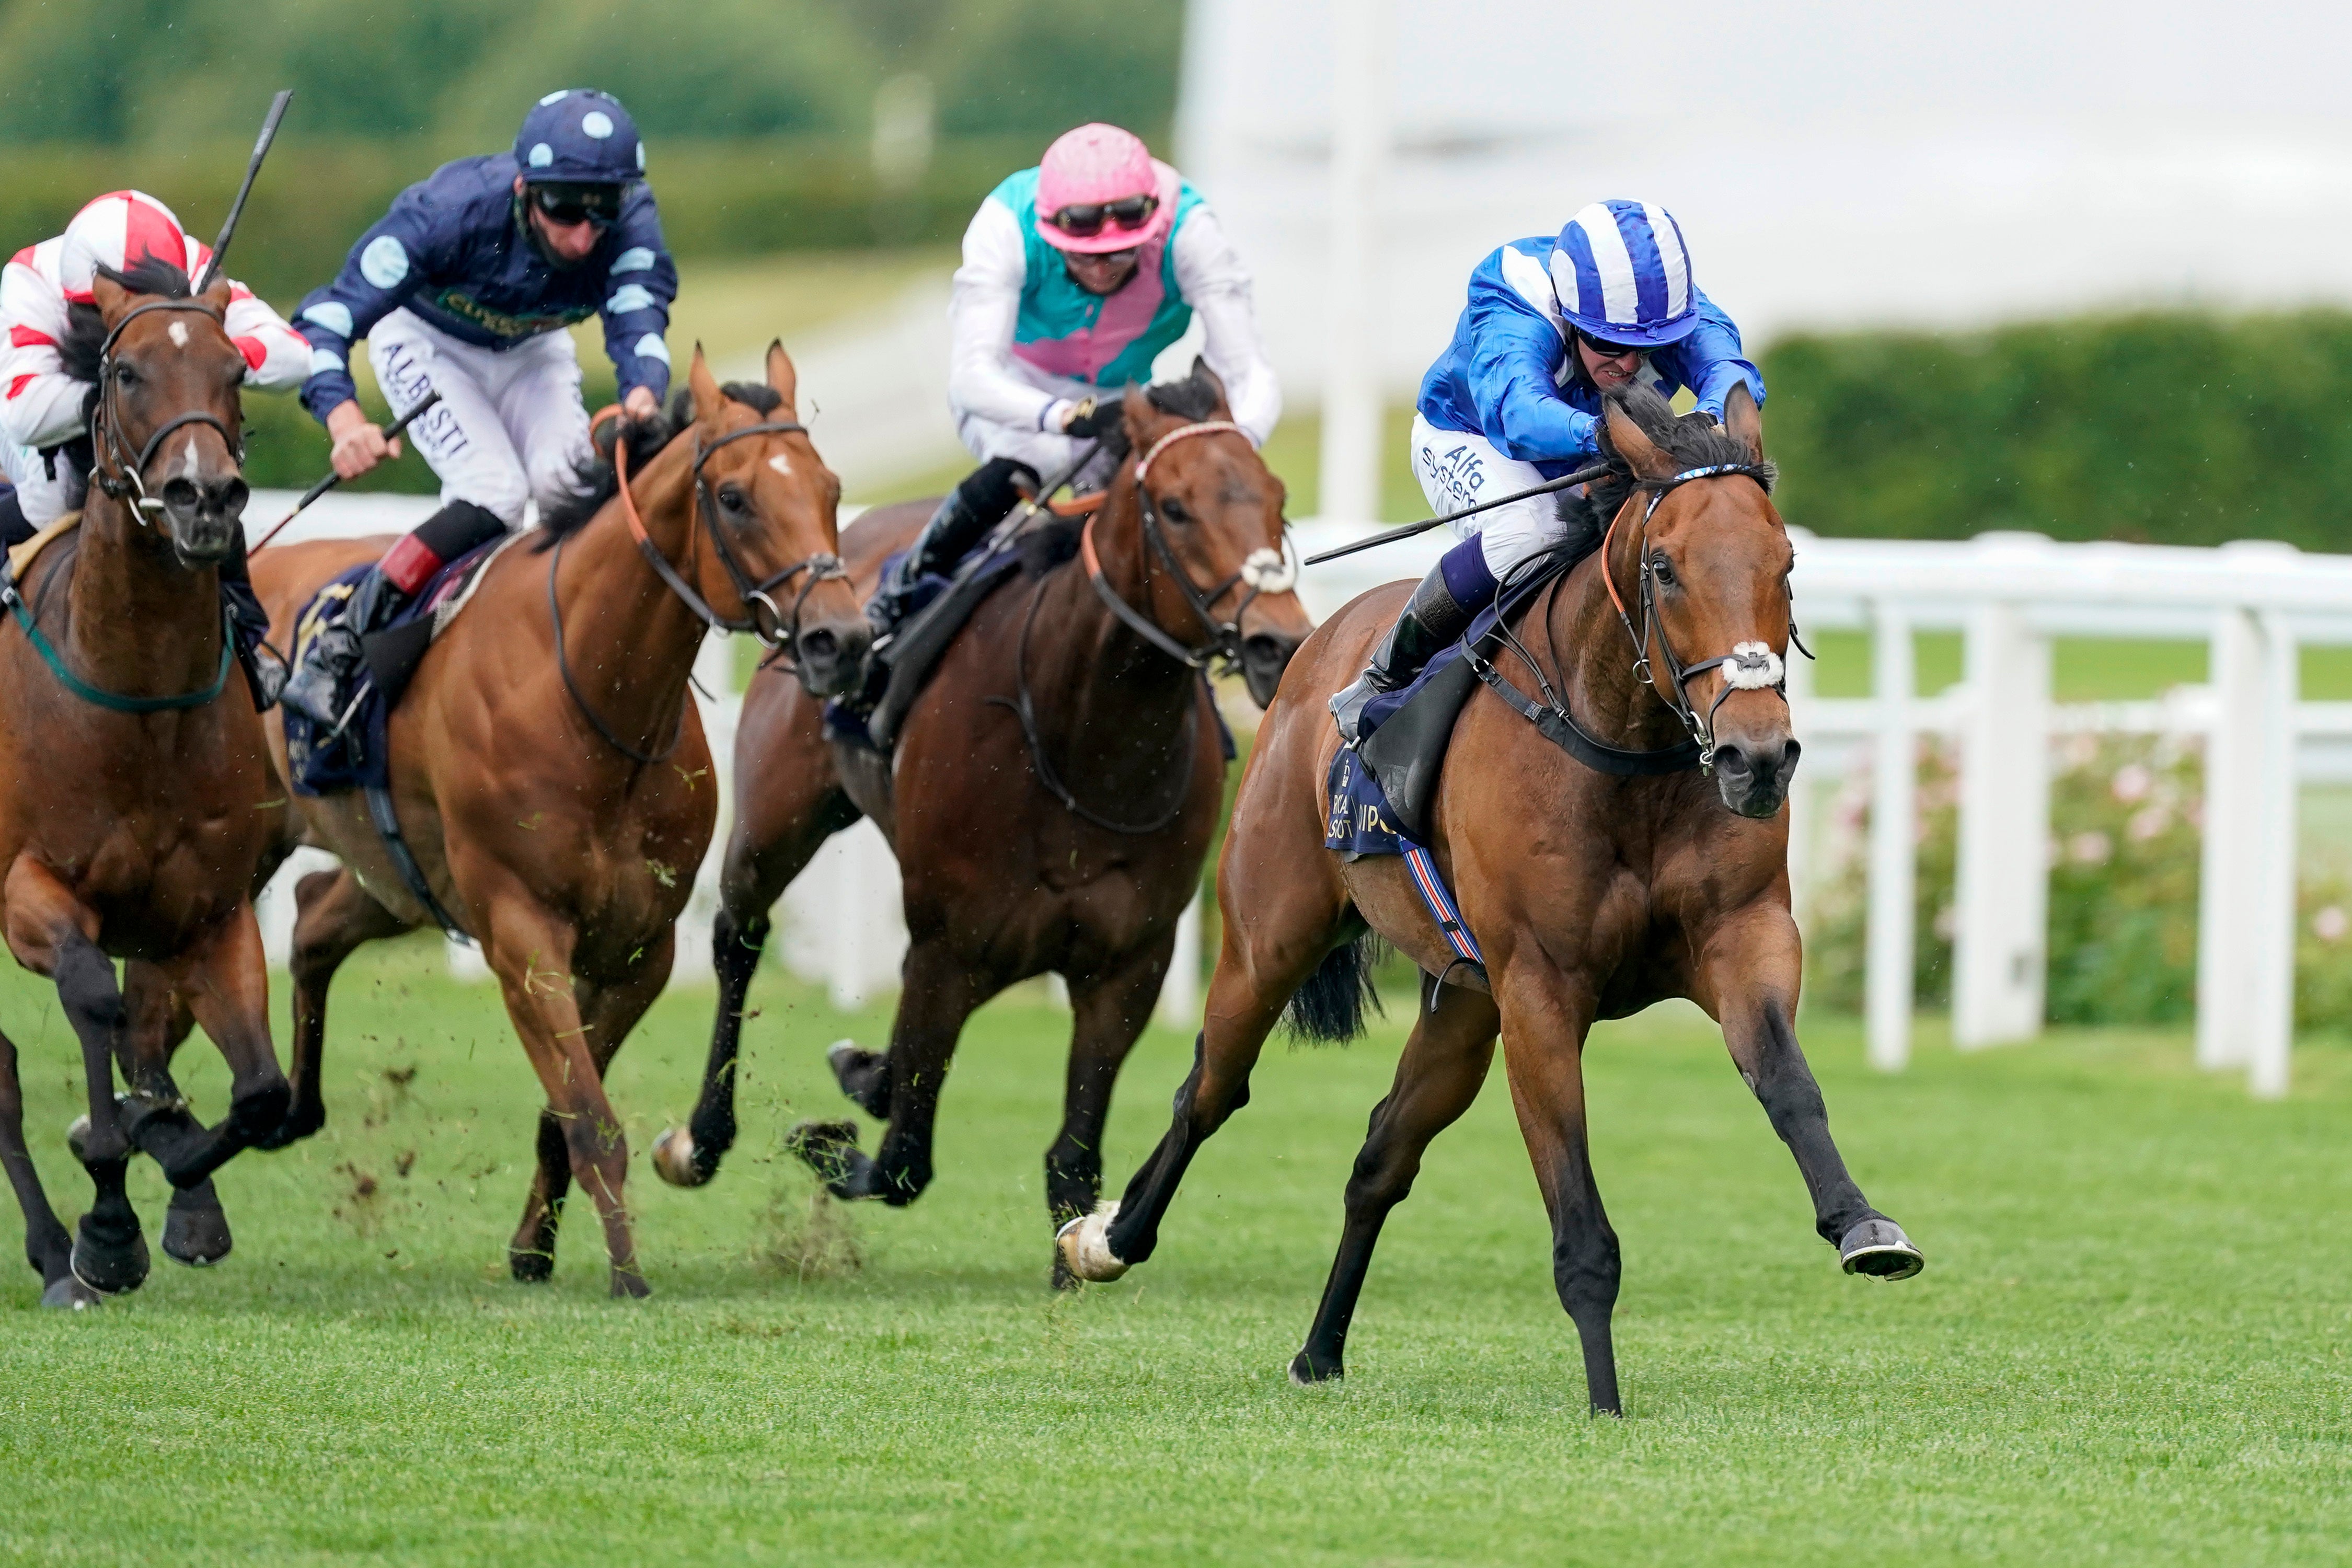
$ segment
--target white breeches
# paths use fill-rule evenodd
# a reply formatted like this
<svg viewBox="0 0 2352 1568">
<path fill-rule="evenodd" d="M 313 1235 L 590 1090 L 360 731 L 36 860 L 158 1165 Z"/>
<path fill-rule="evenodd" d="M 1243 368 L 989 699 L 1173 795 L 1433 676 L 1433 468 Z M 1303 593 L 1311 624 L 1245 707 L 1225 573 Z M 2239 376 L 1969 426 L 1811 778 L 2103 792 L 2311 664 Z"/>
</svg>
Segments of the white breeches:
<svg viewBox="0 0 2352 1568">
<path fill-rule="evenodd" d="M 76 476 L 62 452 L 55 459 L 56 476 L 51 479 L 38 451 L 0 439 L 0 464 L 17 490 L 25 520 L 37 530 L 81 506 L 86 494 L 86 482 Z"/>
<path fill-rule="evenodd" d="M 395 310 L 373 327 L 368 342 L 369 359 L 396 417 L 436 390 L 442 400 L 406 432 L 441 481 L 443 501 L 464 500 L 491 511 L 514 528 L 522 522 L 527 502 L 547 503 L 579 492 L 575 469 L 590 457 L 589 417 L 582 400 L 582 374 L 572 340 L 566 331 L 549 331 L 502 352 L 466 343 L 438 331 L 404 310 Z"/>
<path fill-rule="evenodd" d="M 1546 482 L 1546 477 L 1535 465 L 1507 457 L 1481 436 L 1436 428 L 1417 413 L 1411 430 L 1414 469 L 1433 512 L 1451 512 L 1492 497 L 1512 493 Z M 1486 567 L 1498 582 L 1507 580 L 1511 568 L 1566 537 L 1568 531 L 1558 517 L 1558 496 L 1546 494 L 1489 510 L 1448 525 L 1458 539 L 1479 538 Z"/>
</svg>

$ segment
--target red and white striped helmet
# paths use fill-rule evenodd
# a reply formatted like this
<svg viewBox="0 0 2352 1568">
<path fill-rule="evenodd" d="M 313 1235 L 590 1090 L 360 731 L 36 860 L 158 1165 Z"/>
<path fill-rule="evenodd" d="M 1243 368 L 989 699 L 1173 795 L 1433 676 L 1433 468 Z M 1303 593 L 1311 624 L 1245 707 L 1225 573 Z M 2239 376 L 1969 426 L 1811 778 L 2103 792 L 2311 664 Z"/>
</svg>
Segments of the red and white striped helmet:
<svg viewBox="0 0 2352 1568">
<path fill-rule="evenodd" d="M 89 302 L 99 266 L 121 271 L 150 256 L 192 272 L 206 249 L 187 236 L 173 212 L 154 197 L 135 190 L 112 192 L 90 201 L 75 216 L 65 231 L 59 261 L 60 285 L 68 300 Z"/>
</svg>

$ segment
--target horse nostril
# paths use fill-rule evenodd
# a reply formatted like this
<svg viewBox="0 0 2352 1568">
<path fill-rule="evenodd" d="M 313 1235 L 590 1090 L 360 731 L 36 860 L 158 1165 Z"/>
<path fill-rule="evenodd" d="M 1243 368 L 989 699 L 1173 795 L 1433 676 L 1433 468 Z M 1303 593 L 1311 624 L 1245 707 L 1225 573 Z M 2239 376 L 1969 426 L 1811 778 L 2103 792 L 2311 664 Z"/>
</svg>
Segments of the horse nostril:
<svg viewBox="0 0 2352 1568">
<path fill-rule="evenodd" d="M 1730 778 L 1744 780 L 1749 777 L 1753 771 L 1752 764 L 1746 752 L 1737 745 L 1719 745 L 1714 755 L 1714 765 L 1717 772 Z"/>
<path fill-rule="evenodd" d="M 804 658 L 820 661 L 828 661 L 836 657 L 838 652 L 838 640 L 835 633 L 828 629 L 813 629 L 803 634 L 800 642 L 800 652 Z"/>
</svg>

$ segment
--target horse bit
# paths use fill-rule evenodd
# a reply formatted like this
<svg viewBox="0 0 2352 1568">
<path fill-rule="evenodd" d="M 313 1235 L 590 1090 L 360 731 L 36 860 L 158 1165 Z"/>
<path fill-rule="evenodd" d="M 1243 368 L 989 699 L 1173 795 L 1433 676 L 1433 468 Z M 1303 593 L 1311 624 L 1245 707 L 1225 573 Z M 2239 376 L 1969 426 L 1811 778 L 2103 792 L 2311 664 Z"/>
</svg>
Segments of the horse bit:
<svg viewBox="0 0 2352 1568">
<path fill-rule="evenodd" d="M 1209 641 L 1198 648 L 1186 647 L 1122 598 L 1107 580 L 1092 544 L 1092 516 L 1080 540 L 1091 584 L 1118 618 L 1159 650 L 1191 668 L 1204 671 L 1213 660 L 1221 661 L 1225 674 L 1240 665 L 1242 651 L 1241 617 L 1258 595 L 1287 592 L 1295 586 L 1298 569 L 1282 549 L 1262 546 L 1251 552 L 1233 574 L 1205 591 L 1193 583 L 1169 543 L 1147 480 L 1150 464 L 1171 445 L 1186 438 L 1222 434 L 1248 435 L 1243 426 L 1228 420 L 1187 424 L 1159 437 L 1134 467 L 1139 514 L 1145 539 L 1168 569 L 1195 617 L 1210 634 Z M 1245 588 L 1228 620 L 1219 620 L 1214 606 L 1238 587 Z"/>
</svg>

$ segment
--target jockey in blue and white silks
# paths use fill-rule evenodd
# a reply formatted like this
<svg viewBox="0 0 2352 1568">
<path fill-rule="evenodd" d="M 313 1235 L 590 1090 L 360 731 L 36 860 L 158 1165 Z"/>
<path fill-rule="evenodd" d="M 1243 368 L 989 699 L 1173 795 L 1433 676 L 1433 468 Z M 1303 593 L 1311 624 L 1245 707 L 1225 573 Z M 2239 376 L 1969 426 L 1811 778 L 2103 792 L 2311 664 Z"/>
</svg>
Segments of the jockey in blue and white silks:
<svg viewBox="0 0 2352 1568">
<path fill-rule="evenodd" d="M 1738 328 L 1696 285 L 1681 233 L 1671 215 L 1654 205 L 1617 200 L 1586 205 L 1554 237 L 1511 240 L 1478 263 L 1453 340 L 1423 381 L 1412 436 L 1414 469 L 1433 510 L 1442 514 L 1533 487 L 1588 465 L 1599 455 L 1602 394 L 1640 380 L 1666 395 L 1690 388 L 1698 410 L 1720 421 L 1725 396 L 1739 382 L 1762 404 L 1763 378 L 1744 354 Z M 1518 565 L 1566 538 L 1556 497 L 1544 494 L 1450 524 L 1461 541 L 1426 577 L 1359 679 L 1329 700 L 1344 738 L 1354 744 L 1366 701 L 1410 683 L 1432 654 L 1459 637 Z"/>
<path fill-rule="evenodd" d="M 1150 381 L 1154 357 L 1185 334 L 1197 312 L 1204 328 L 1203 357 L 1223 383 L 1234 421 L 1262 444 L 1280 416 L 1280 392 L 1254 321 L 1250 276 L 1200 195 L 1128 131 L 1092 123 L 1066 132 L 1049 147 L 1039 167 L 1009 176 L 984 200 L 967 230 L 952 297 L 950 399 L 961 438 L 982 465 L 950 495 L 873 603 L 877 625 L 887 631 L 907 588 L 927 573 L 946 571 L 1016 502 L 1016 475 L 1033 485 L 1068 468 L 1095 438 L 1117 427 L 1123 387 Z M 1117 461 L 1106 447 L 1072 480 L 1080 491 L 1100 487 Z"/>
<path fill-rule="evenodd" d="M 579 362 L 567 327 L 600 313 L 625 411 L 641 420 L 657 414 L 671 376 L 664 334 L 678 283 L 645 175 L 645 148 L 625 109 L 604 92 L 569 89 L 542 97 L 526 117 L 511 152 L 457 160 L 401 193 L 386 216 L 358 238 L 336 279 L 306 298 L 294 323 L 312 347 L 303 402 L 330 431 L 336 473 L 352 479 L 398 451 L 362 413 L 348 363 L 354 343 L 366 339 L 371 365 L 395 416 L 437 392 L 440 400 L 408 432 L 442 483 L 442 510 L 400 542 L 345 601 L 343 614 L 313 639 L 282 700 L 322 724 L 338 721 L 367 635 L 383 627 L 443 563 L 521 523 L 527 502 L 545 504 L 572 494 L 591 450 Z"/>
</svg>

